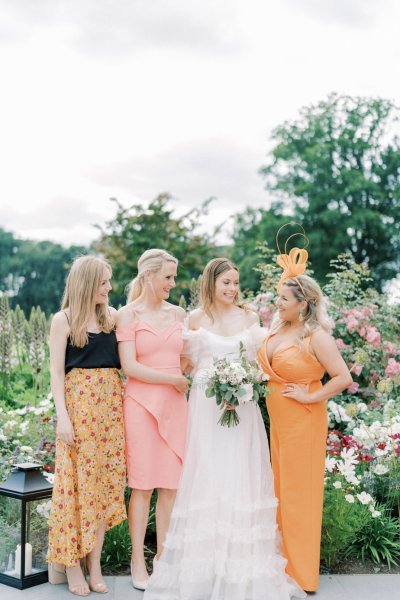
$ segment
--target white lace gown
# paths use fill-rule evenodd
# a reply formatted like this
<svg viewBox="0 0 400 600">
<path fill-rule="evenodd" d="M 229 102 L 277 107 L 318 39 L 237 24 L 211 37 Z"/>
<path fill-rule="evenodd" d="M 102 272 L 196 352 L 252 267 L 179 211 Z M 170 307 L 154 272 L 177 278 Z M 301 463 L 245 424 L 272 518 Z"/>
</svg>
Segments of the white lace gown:
<svg viewBox="0 0 400 600">
<path fill-rule="evenodd" d="M 218 335 L 202 328 L 187 333 L 187 341 L 194 366 L 192 386 L 189 399 L 189 420 L 184 465 L 162 557 L 154 565 L 154 569 L 143 600 L 287 600 L 294 597 L 305 598 L 305 594 L 285 572 L 286 561 L 279 552 L 279 535 L 276 522 L 277 501 L 274 495 L 273 477 L 270 463 L 268 441 L 260 411 L 256 402 L 250 402 L 236 408 L 241 422 L 235 427 L 229 428 L 217 424 L 222 413 L 214 398 L 205 397 L 206 372 L 214 360 L 227 356 L 234 360 L 238 358 L 240 340 L 244 343 L 249 358 L 254 358 L 265 332 L 258 325 L 228 337 Z"/>
</svg>

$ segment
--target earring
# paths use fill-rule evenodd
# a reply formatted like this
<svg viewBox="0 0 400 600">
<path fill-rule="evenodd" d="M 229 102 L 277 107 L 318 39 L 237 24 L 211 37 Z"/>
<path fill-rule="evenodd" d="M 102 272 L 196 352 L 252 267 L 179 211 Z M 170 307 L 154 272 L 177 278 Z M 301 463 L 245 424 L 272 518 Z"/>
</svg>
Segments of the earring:
<svg viewBox="0 0 400 600">
<path fill-rule="evenodd" d="M 302 312 L 303 314 L 303 310 L 304 309 L 300 308 L 299 319 L 300 322 L 304 321 L 304 318 Z"/>
</svg>

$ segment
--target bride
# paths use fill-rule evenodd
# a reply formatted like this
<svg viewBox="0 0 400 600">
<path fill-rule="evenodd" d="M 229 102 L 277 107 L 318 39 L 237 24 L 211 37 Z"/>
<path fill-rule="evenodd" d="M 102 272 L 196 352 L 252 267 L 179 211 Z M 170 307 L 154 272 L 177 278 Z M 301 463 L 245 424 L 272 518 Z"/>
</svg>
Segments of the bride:
<svg viewBox="0 0 400 600">
<path fill-rule="evenodd" d="M 208 263 L 203 273 L 200 292 L 201 307 L 190 314 L 186 343 L 190 362 L 193 366 L 193 381 L 189 401 L 189 420 L 184 463 L 180 482 L 162 555 L 154 564 L 154 569 L 144 596 L 144 600 L 288 600 L 293 597 L 305 598 L 306 594 L 285 572 L 286 559 L 280 554 L 276 515 L 276 501 L 266 433 L 257 402 L 249 402 L 236 408 L 240 420 L 238 426 L 229 428 L 217 424 L 222 412 L 213 398 L 206 398 L 207 371 L 216 359 L 227 357 L 234 361 L 238 359 L 240 342 L 244 344 L 248 358 L 253 359 L 267 332 L 260 327 L 258 317 L 239 303 L 239 274 L 236 266 L 226 258 L 217 258 Z"/>
</svg>

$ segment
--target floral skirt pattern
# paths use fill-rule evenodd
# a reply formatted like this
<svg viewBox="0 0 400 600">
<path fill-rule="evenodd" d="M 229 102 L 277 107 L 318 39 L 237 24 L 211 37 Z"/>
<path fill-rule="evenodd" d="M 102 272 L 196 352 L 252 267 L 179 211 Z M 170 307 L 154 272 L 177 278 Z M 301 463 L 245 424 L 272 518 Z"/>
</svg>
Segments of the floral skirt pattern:
<svg viewBox="0 0 400 600">
<path fill-rule="evenodd" d="M 124 496 L 126 481 L 125 450 L 122 409 L 123 386 L 117 370 L 109 368 L 81 369 L 75 368 L 65 376 L 65 403 L 75 433 L 75 447 L 71 447 L 58 439 L 56 443 L 56 454 L 55 477 L 49 526 L 49 537 L 48 562 L 74 566 L 78 560 L 88 554 L 94 548 L 97 528 L 104 523 L 107 530 L 126 519 Z"/>
</svg>

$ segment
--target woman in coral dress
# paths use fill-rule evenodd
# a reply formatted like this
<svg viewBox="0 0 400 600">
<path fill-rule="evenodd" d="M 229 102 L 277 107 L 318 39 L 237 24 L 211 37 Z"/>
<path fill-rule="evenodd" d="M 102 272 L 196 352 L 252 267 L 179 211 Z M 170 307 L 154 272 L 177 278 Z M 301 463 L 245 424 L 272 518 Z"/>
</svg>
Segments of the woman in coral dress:
<svg viewBox="0 0 400 600">
<path fill-rule="evenodd" d="M 278 262 L 284 269 L 279 286 L 278 314 L 272 324 L 270 333 L 259 352 L 259 358 L 265 372 L 269 377 L 269 395 L 266 400 L 270 421 L 270 443 L 276 495 L 279 501 L 277 516 L 283 540 L 282 551 L 288 562 L 286 570 L 306 591 L 315 592 L 318 588 L 320 551 L 327 427 L 326 400 L 336 395 L 351 384 L 351 376 L 330 333 L 330 323 L 326 314 L 323 295 L 319 286 L 315 280 L 304 274 L 307 257 L 307 251 L 294 248 L 289 255 L 284 254 L 278 257 Z M 326 370 L 331 379 L 324 385 L 320 382 Z"/>
<path fill-rule="evenodd" d="M 138 275 L 131 284 L 128 304 L 119 311 L 117 321 L 117 335 L 122 368 L 127 378 L 124 402 L 124 414 L 128 484 L 132 491 L 129 509 L 129 523 L 132 541 L 132 556 L 131 569 L 133 586 L 139 589 L 146 589 L 148 576 L 144 558 L 144 540 L 147 524 L 151 497 L 154 489 L 158 492 L 156 512 L 157 542 L 157 555 L 161 552 L 182 468 L 186 432 L 187 404 L 185 393 L 189 383 L 181 373 L 180 360 L 183 344 L 182 334 L 184 310 L 165 301 L 174 286 L 178 261 L 164 250 L 152 249 L 145 252 L 138 261 Z"/>
<path fill-rule="evenodd" d="M 100 557 L 105 531 L 126 519 L 124 496 L 126 481 L 124 436 L 122 412 L 122 382 L 118 371 L 120 364 L 114 327 L 116 311 L 108 307 L 108 293 L 110 289 L 111 266 L 96 256 L 84 256 L 75 260 L 68 277 L 61 310 L 53 316 L 50 334 L 50 352 L 51 386 L 57 413 L 55 476 L 49 525 L 49 545 L 48 554 L 50 583 L 62 583 L 68 580 L 69 590 L 76 595 L 85 596 L 91 591 L 103 593 L 108 591 L 101 574 Z M 90 574 L 88 586 L 81 568 L 80 560 L 85 558 Z"/>
</svg>

